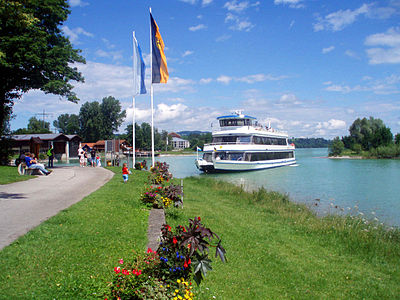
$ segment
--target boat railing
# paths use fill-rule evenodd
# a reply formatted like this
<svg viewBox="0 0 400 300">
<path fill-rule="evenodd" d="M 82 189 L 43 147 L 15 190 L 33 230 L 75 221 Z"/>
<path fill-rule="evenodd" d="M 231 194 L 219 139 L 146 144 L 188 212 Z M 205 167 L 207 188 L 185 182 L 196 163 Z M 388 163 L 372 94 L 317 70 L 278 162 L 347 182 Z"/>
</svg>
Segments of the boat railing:
<svg viewBox="0 0 400 300">
<path fill-rule="evenodd" d="M 241 145 L 239 144 L 244 145 L 251 145 L 255 143 L 247 142 L 218 142 L 216 143 L 212 143 L 204 144 L 204 146 L 208 146 L 221 145 Z"/>
</svg>

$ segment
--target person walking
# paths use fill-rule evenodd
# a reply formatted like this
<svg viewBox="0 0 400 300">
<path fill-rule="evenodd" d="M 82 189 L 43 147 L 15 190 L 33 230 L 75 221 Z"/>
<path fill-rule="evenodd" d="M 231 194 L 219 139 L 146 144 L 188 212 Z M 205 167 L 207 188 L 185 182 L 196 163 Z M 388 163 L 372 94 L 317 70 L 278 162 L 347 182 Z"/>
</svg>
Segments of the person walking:
<svg viewBox="0 0 400 300">
<path fill-rule="evenodd" d="M 123 163 L 123 166 L 122 171 L 124 183 L 127 183 L 129 176 L 127 175 L 131 174 L 131 173 L 127 166 L 127 163 Z"/>
<path fill-rule="evenodd" d="M 53 168 L 54 153 L 54 149 L 52 144 L 51 146 L 47 152 L 48 157 L 49 159 L 48 164 L 48 168 Z"/>
</svg>

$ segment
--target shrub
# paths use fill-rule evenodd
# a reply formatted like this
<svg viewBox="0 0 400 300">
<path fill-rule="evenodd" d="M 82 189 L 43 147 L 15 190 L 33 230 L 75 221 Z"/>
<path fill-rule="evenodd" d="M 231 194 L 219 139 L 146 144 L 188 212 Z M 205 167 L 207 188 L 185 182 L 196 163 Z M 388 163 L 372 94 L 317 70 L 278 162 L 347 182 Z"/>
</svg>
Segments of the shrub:
<svg viewBox="0 0 400 300">
<path fill-rule="evenodd" d="M 169 169 L 169 165 L 164 162 L 163 163 L 157 162 L 156 162 L 154 166 L 154 167 L 149 168 L 151 173 L 149 177 L 149 181 L 154 184 L 163 184 L 168 181 L 172 178 L 172 174 L 170 173 L 169 172 L 168 167 Z"/>
<path fill-rule="evenodd" d="M 154 208 L 165 208 L 169 207 L 173 205 L 177 207 L 182 205 L 182 187 L 172 184 L 168 186 L 158 185 L 147 187 L 140 197 L 143 203 L 148 205 Z"/>
<path fill-rule="evenodd" d="M 135 164 L 135 168 L 136 170 L 140 170 L 144 169 L 147 170 L 147 164 L 146 160 L 141 161 L 143 162 L 136 162 Z"/>
</svg>

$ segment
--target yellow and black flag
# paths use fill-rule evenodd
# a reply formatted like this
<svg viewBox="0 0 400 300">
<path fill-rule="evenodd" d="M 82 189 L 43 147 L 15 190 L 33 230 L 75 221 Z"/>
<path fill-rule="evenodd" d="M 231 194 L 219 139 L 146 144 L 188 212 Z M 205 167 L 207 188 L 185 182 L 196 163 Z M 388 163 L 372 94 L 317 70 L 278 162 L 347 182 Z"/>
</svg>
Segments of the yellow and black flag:
<svg viewBox="0 0 400 300">
<path fill-rule="evenodd" d="M 153 18 L 150 12 L 151 29 L 152 45 L 152 83 L 167 83 L 169 76 L 167 66 L 166 57 L 164 53 L 164 43 L 160 34 L 158 26 Z"/>
</svg>

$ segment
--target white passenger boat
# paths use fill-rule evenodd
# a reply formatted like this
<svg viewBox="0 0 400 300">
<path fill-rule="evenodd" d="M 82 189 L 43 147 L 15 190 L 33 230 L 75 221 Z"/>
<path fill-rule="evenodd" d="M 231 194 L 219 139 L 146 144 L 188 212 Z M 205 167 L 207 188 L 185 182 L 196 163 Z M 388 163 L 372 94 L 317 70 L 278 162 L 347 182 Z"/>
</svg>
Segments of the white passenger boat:
<svg viewBox="0 0 400 300">
<path fill-rule="evenodd" d="M 295 145 L 288 143 L 288 133 L 277 131 L 268 126 L 261 126 L 254 117 L 243 115 L 241 111 L 237 111 L 232 115 L 222 116 L 217 118 L 220 128 L 212 134 L 213 138 L 212 143 L 204 145 L 203 154 L 203 158 L 196 158 L 196 165 L 199 170 L 206 172 L 231 171 L 245 171 L 279 167 L 296 164 L 295 153 Z"/>
</svg>

